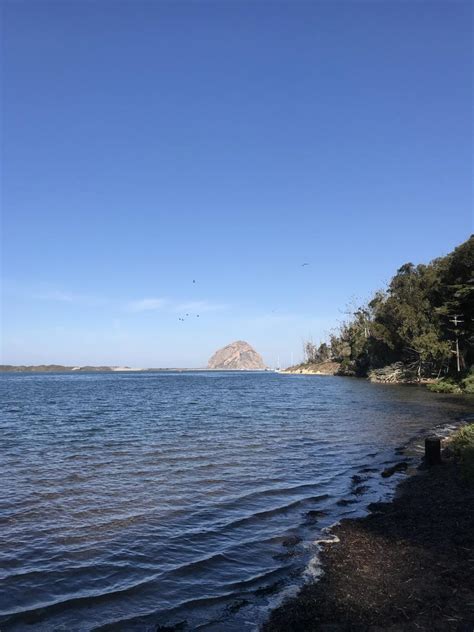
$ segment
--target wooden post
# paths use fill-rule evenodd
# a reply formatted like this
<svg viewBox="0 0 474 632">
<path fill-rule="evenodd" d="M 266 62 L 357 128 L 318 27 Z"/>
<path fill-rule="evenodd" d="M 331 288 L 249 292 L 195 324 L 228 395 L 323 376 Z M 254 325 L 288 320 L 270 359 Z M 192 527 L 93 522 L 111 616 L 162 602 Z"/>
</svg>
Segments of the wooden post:
<svg viewBox="0 0 474 632">
<path fill-rule="evenodd" d="M 441 442 L 439 437 L 430 436 L 425 439 L 425 462 L 428 467 L 441 463 Z"/>
</svg>

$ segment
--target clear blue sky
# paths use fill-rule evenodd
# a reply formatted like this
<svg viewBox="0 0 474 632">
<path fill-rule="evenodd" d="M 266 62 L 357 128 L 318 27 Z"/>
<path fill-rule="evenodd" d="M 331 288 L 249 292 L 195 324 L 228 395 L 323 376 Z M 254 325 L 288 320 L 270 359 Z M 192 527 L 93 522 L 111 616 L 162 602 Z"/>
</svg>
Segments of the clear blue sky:
<svg viewBox="0 0 474 632">
<path fill-rule="evenodd" d="M 282 365 L 300 357 L 302 337 L 321 338 L 344 317 L 341 311 L 354 296 L 363 299 L 384 284 L 404 261 L 424 262 L 448 252 L 473 232 L 472 161 L 472 2 L 118 2 L 28 1 L 3 1 L 3 270 L 3 363 L 127 364 L 133 366 L 202 366 L 215 349 L 235 339 L 249 340 L 272 366 L 279 354 Z"/>
</svg>

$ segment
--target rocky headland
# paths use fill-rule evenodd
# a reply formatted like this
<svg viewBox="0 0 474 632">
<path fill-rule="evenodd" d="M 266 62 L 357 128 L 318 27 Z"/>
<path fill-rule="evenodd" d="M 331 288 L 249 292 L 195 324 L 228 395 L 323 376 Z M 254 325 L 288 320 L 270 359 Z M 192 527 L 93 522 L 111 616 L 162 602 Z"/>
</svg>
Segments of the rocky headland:
<svg viewBox="0 0 474 632">
<path fill-rule="evenodd" d="M 266 366 L 262 358 L 253 348 L 250 344 L 244 341 L 235 341 L 216 351 L 209 360 L 207 369 L 232 370 L 264 370 Z"/>
</svg>

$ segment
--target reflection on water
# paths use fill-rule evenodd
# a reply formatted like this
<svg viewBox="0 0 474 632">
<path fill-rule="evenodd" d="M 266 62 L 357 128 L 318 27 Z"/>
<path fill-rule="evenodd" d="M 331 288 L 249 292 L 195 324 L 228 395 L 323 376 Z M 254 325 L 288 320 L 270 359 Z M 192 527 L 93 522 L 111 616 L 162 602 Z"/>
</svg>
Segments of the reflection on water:
<svg viewBox="0 0 474 632">
<path fill-rule="evenodd" d="M 302 578 L 322 529 L 341 517 L 358 513 L 365 504 L 386 494 L 393 482 L 382 481 L 376 468 L 394 458 L 394 449 L 420 431 L 462 416 L 472 403 L 465 398 L 433 395 L 420 388 L 372 385 L 361 380 L 316 376 L 291 376 L 266 373 L 168 373 L 144 374 L 1 374 L 1 461 L 0 622 L 2 630 L 94 630 L 153 630 L 157 623 L 187 621 L 189 630 L 252 630 L 273 599 Z"/>
</svg>

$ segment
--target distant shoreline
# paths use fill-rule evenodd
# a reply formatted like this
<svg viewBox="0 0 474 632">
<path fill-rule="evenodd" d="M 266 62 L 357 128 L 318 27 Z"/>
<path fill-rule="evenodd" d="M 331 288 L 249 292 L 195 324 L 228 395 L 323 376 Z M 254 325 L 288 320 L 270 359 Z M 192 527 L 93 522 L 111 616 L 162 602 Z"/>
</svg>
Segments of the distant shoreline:
<svg viewBox="0 0 474 632">
<path fill-rule="evenodd" d="M 79 373 L 139 373 L 162 372 L 255 372 L 275 372 L 270 369 L 225 369 L 201 367 L 196 368 L 176 367 L 144 368 L 135 368 L 123 366 L 84 366 L 80 367 L 76 366 L 54 365 L 0 365 L 0 373 Z"/>
</svg>

